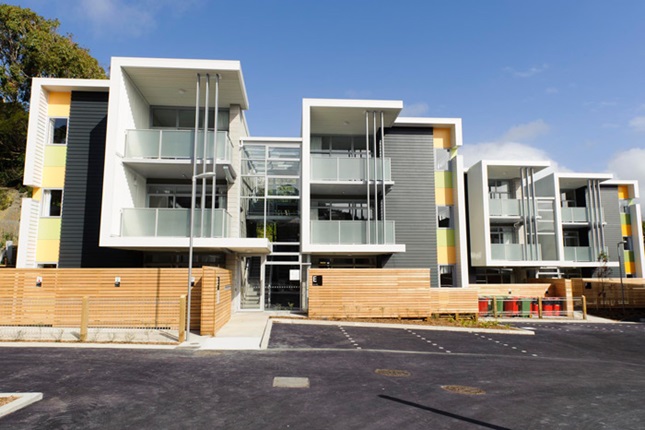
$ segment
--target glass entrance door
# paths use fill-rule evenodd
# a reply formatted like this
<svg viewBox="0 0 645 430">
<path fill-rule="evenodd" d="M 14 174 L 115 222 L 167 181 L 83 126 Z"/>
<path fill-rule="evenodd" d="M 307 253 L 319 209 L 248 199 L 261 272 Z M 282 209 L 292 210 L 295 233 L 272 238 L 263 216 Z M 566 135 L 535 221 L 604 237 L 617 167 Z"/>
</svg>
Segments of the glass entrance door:
<svg viewBox="0 0 645 430">
<path fill-rule="evenodd" d="M 240 309 L 244 310 L 261 310 L 262 302 L 262 287 L 264 282 L 263 273 L 263 261 L 264 257 L 260 256 L 252 256 L 248 257 L 244 257 L 241 266 L 242 274 L 241 278 L 242 282 Z"/>
<path fill-rule="evenodd" d="M 265 266 L 265 284 L 264 301 L 266 310 L 301 310 L 302 306 L 301 299 L 301 283 L 300 264 L 272 264 L 268 261 Z"/>
</svg>

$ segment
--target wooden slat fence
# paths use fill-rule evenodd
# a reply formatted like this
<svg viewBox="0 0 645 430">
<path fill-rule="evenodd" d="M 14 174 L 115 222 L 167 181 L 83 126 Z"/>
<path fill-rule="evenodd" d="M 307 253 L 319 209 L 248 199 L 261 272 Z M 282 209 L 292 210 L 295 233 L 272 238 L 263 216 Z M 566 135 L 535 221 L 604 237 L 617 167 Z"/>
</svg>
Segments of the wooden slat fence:
<svg viewBox="0 0 645 430">
<path fill-rule="evenodd" d="M 141 326 L 168 325 L 180 316 L 172 302 L 178 309 L 180 295 L 187 295 L 188 269 L 120 268 L 105 269 L 0 269 L 0 325 L 45 325 L 60 326 L 77 325 L 80 312 L 80 300 L 84 297 L 90 298 L 90 326 Z M 206 320 L 207 326 L 202 327 L 202 285 L 205 279 L 214 279 L 215 275 L 230 282 L 231 272 L 225 269 L 205 267 L 200 269 L 194 269 L 195 285 L 192 291 L 191 310 L 191 330 L 212 332 L 213 323 Z M 224 292 L 219 308 L 209 312 L 222 324 L 230 318 L 230 301 Z M 115 286 L 115 277 L 120 277 L 120 286 Z M 41 286 L 35 286 L 39 277 L 43 280 Z"/>
<path fill-rule="evenodd" d="M 319 318 L 425 318 L 438 313 L 477 313 L 477 291 L 466 289 L 430 289 L 430 269 L 310 269 L 309 274 L 309 317 Z M 313 282 L 313 276 L 322 277 L 322 285 L 316 286 Z"/>
</svg>

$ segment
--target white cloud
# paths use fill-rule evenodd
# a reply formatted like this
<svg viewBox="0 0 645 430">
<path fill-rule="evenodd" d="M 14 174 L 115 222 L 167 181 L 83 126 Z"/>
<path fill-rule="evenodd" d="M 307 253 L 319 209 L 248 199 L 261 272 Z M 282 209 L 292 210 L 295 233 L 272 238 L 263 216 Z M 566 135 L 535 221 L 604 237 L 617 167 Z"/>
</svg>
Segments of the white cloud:
<svg viewBox="0 0 645 430">
<path fill-rule="evenodd" d="M 549 68 L 548 64 L 543 64 L 540 66 L 533 66 L 526 70 L 517 70 L 513 68 L 509 67 L 505 67 L 503 70 L 508 73 L 512 74 L 514 77 L 521 78 L 528 78 L 536 75 L 541 73 L 545 71 Z"/>
<path fill-rule="evenodd" d="M 641 148 L 632 148 L 615 154 L 608 163 L 608 170 L 615 175 L 615 178 L 627 180 L 638 180 L 640 185 L 645 186 L 645 157 L 645 149 Z"/>
<path fill-rule="evenodd" d="M 570 171 L 565 167 L 560 165 L 554 160 L 543 150 L 526 144 L 515 142 L 487 142 L 469 145 L 464 145 L 460 150 L 460 154 L 464 156 L 464 164 L 466 169 L 481 160 L 512 161 L 549 161 L 555 170 L 561 172 Z"/>
<path fill-rule="evenodd" d="M 157 25 L 157 17 L 160 13 L 169 11 L 174 14 L 182 13 L 195 4 L 195 0 L 183 0 L 178 2 L 170 0 L 75 0 L 79 7 L 74 8 L 78 17 L 87 21 L 97 35 L 115 37 L 125 36 L 130 37 L 138 37 L 155 29 Z"/>
<path fill-rule="evenodd" d="M 429 107 L 427 103 L 423 102 L 418 102 L 420 103 L 415 103 L 403 106 L 405 107 L 402 109 L 401 116 L 412 117 L 420 116 L 425 114 L 429 111 Z"/>
<path fill-rule="evenodd" d="M 634 130 L 638 132 L 645 132 L 645 116 L 640 116 L 634 118 L 629 121 L 629 126 Z"/>
<path fill-rule="evenodd" d="M 540 119 L 534 121 L 517 125 L 512 127 L 502 136 L 501 141 L 507 142 L 528 141 L 535 139 L 537 137 L 546 133 L 550 130 L 550 126 L 546 122 Z"/>
<path fill-rule="evenodd" d="M 559 92 L 558 88 L 554 87 L 549 87 L 544 91 L 548 94 L 558 94 Z"/>
</svg>

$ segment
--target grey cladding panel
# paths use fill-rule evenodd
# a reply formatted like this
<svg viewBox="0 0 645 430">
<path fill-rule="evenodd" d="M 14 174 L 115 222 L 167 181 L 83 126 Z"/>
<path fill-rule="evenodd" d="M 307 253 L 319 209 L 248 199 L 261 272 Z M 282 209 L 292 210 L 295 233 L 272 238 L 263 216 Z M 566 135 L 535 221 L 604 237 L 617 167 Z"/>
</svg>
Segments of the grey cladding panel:
<svg viewBox="0 0 645 430">
<path fill-rule="evenodd" d="M 438 286 L 437 263 L 436 215 L 434 171 L 435 166 L 432 129 L 393 128 L 386 131 L 384 150 L 386 157 L 391 158 L 393 179 L 395 184 L 386 196 L 386 218 L 396 222 L 396 243 L 406 244 L 406 253 L 392 255 L 385 264 L 386 267 L 399 268 L 431 268 L 432 286 Z"/>
<path fill-rule="evenodd" d="M 118 267 L 141 266 L 142 262 L 140 253 L 98 247 L 103 180 L 108 94 L 100 92 L 72 92 L 69 124 L 65 182 L 62 213 L 59 267 L 66 268 L 89 267 Z"/>
</svg>

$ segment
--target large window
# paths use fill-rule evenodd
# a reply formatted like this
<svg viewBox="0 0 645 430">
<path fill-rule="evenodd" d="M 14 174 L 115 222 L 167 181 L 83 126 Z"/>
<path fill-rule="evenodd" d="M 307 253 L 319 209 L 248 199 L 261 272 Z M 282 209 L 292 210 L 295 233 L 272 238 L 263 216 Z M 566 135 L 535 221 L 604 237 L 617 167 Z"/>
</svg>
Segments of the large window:
<svg viewBox="0 0 645 430">
<path fill-rule="evenodd" d="M 440 287 L 445 288 L 450 288 L 455 287 L 454 277 L 455 265 L 439 265 L 440 283 Z"/>
<path fill-rule="evenodd" d="M 191 185 L 161 184 L 149 184 L 147 190 L 148 208 L 181 208 L 190 209 L 191 205 Z M 224 185 L 216 185 L 216 195 L 215 208 L 227 208 L 227 187 Z M 205 208 L 208 209 L 212 207 L 212 186 L 207 185 L 205 203 Z M 196 208 L 201 209 L 201 184 L 196 186 Z"/>
<path fill-rule="evenodd" d="M 152 127 L 157 128 L 190 129 L 194 129 L 195 125 L 195 111 L 194 107 L 151 107 L 151 119 Z M 229 127 L 229 110 L 218 109 L 218 131 L 228 131 Z M 210 109 L 208 119 L 208 129 L 214 130 L 214 109 Z M 199 127 L 203 129 L 204 117 L 204 113 L 202 108 L 199 114 Z"/>
<path fill-rule="evenodd" d="M 440 171 L 450 171 L 450 149 L 435 148 L 435 170 Z"/>
<path fill-rule="evenodd" d="M 368 212 L 367 202 L 361 201 L 337 201 L 333 202 L 325 201 L 319 201 L 315 200 L 312 201 L 311 218 L 313 220 L 337 220 L 360 221 L 367 220 Z"/>
<path fill-rule="evenodd" d="M 300 147 L 293 145 L 245 144 L 242 150 L 241 230 L 246 237 L 268 238 L 276 245 L 298 243 L 300 239 Z"/>
<path fill-rule="evenodd" d="M 513 227 L 509 226 L 499 226 L 495 227 L 491 227 L 490 230 L 491 240 L 491 244 L 510 244 L 515 243 L 515 232 Z"/>
<path fill-rule="evenodd" d="M 65 145 L 67 143 L 68 118 L 50 118 L 49 123 L 49 143 L 52 144 Z"/>
<path fill-rule="evenodd" d="M 438 224 L 438 228 L 453 228 L 453 206 L 437 206 Z"/>
<path fill-rule="evenodd" d="M 506 180 L 489 180 L 489 197 L 492 199 L 512 199 L 513 195 L 511 191 L 511 185 L 510 181 Z"/>
<path fill-rule="evenodd" d="M 43 191 L 42 211 L 41 214 L 42 217 L 60 217 L 62 212 L 62 201 L 63 191 L 59 189 L 47 189 Z"/>
</svg>

